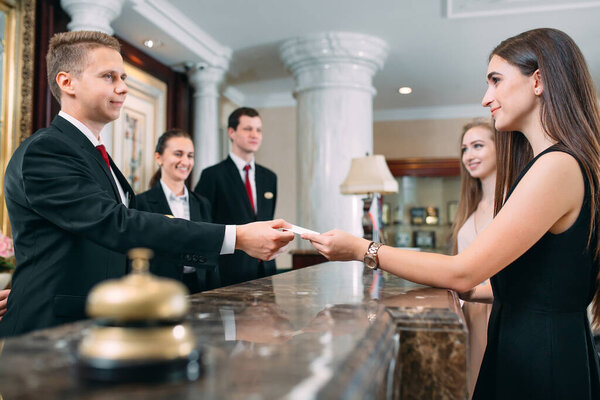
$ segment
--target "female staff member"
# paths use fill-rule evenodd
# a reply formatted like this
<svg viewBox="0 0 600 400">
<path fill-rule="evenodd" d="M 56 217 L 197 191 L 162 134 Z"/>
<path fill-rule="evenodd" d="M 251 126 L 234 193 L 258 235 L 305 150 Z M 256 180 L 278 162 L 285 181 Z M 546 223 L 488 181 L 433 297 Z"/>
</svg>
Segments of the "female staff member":
<svg viewBox="0 0 600 400">
<path fill-rule="evenodd" d="M 495 183 L 496 179 L 496 156 L 494 131 L 488 120 L 475 120 L 464 126 L 461 138 L 461 193 L 453 229 L 453 253 L 462 252 L 491 221 L 493 216 Z M 468 331 L 469 362 L 467 371 L 469 396 L 472 395 L 482 360 L 487 340 L 487 327 L 493 296 L 489 280 L 486 281 L 467 292 L 461 294 L 461 299 L 470 300 L 463 304 L 463 311 Z"/>
<path fill-rule="evenodd" d="M 600 113 L 595 89 L 583 56 L 577 46 L 567 34 L 553 29 L 535 29 L 505 40 L 492 51 L 487 75 L 488 89 L 481 103 L 490 110 L 499 134 L 497 145 L 499 156 L 495 198 L 495 218 L 464 251 L 454 256 L 412 252 L 379 245 L 337 230 L 320 235 L 304 234 L 325 257 L 337 260 L 362 260 L 414 282 L 465 292 L 491 277 L 494 300 L 488 331 L 488 342 L 473 399 L 600 399 L 600 369 L 585 309 L 594 297 L 594 320 L 598 323 L 600 311 L 597 292 L 600 202 Z"/>
<path fill-rule="evenodd" d="M 151 189 L 135 197 L 138 210 L 164 214 L 193 221 L 211 222 L 210 206 L 207 199 L 187 189 L 185 183 L 194 165 L 194 146 L 190 134 L 183 130 L 175 129 L 163 133 L 158 140 L 155 151 L 155 159 L 159 166 L 159 170 L 155 173 L 150 182 Z M 195 268 L 182 265 L 180 269 L 174 269 L 171 262 L 157 258 L 151 262 L 151 270 L 158 275 L 170 277 L 182 281 L 192 293 L 219 287 L 220 283 L 217 266 L 213 265 L 206 268 Z"/>
</svg>

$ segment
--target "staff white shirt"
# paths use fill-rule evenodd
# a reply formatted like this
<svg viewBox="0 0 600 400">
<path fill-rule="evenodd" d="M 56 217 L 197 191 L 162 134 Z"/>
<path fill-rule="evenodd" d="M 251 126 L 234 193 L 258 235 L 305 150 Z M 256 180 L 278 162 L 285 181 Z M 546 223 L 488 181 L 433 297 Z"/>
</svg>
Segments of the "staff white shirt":
<svg viewBox="0 0 600 400">
<path fill-rule="evenodd" d="M 190 221 L 189 198 L 188 188 L 184 185 L 184 194 L 179 196 L 174 194 L 171 190 L 165 183 L 162 179 L 159 180 L 171 211 L 174 217 L 184 219 Z M 196 267 L 187 266 L 183 266 L 183 273 L 192 273 L 196 271 Z"/>
<path fill-rule="evenodd" d="M 179 196 L 175 195 L 161 178 L 160 183 L 167 199 L 167 201 L 172 212 L 174 217 L 183 219 L 190 220 L 189 195 L 187 187 L 184 184 L 184 194 Z"/>
</svg>

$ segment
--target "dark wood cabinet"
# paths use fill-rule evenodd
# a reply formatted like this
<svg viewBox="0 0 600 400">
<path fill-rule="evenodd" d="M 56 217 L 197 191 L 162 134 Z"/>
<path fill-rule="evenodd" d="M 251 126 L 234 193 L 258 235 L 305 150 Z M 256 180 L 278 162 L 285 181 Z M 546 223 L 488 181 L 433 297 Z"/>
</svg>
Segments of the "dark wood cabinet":
<svg viewBox="0 0 600 400">
<path fill-rule="evenodd" d="M 387 160 L 388 167 L 394 177 L 409 176 L 434 177 L 447 176 L 456 176 L 460 175 L 460 160 L 457 158 L 409 158 L 405 159 L 391 159 Z"/>
<path fill-rule="evenodd" d="M 302 268 L 326 262 L 328 261 L 325 257 L 320 254 L 315 250 L 293 250 L 290 252 L 292 255 L 292 268 L 293 270 Z"/>
</svg>

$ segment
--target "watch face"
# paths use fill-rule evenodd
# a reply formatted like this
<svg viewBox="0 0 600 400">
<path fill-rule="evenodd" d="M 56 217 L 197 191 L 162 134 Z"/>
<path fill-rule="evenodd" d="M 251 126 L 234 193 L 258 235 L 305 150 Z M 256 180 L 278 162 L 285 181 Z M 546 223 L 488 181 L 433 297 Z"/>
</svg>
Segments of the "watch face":
<svg viewBox="0 0 600 400">
<path fill-rule="evenodd" d="M 371 269 L 375 269 L 377 266 L 376 260 L 369 256 L 365 256 L 363 261 L 366 266 Z"/>
</svg>

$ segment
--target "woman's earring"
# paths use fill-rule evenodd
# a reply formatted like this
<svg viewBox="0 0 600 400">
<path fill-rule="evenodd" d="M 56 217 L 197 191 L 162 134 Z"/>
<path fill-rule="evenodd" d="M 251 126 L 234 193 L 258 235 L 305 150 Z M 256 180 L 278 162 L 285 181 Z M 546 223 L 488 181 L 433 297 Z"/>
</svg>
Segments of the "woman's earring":
<svg viewBox="0 0 600 400">
<path fill-rule="evenodd" d="M 540 89 L 536 89 L 535 92 L 536 95 L 540 95 L 541 92 Z"/>
</svg>

